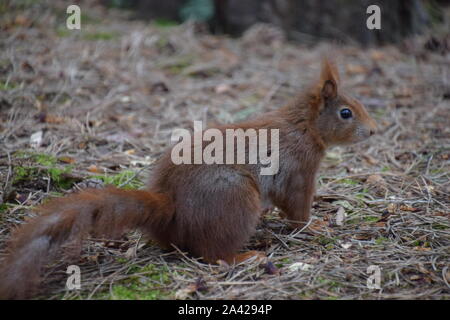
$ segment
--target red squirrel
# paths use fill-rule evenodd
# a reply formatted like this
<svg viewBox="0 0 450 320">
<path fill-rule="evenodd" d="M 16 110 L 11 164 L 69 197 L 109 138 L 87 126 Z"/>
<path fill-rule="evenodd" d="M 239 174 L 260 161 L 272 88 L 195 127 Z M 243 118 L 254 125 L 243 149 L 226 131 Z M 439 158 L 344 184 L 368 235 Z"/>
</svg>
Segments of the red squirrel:
<svg viewBox="0 0 450 320">
<path fill-rule="evenodd" d="M 277 207 L 281 210 L 281 216 L 292 221 L 294 227 L 301 226 L 309 220 L 315 185 L 315 179 L 320 163 L 328 146 L 360 142 L 376 132 L 376 124 L 361 103 L 341 91 L 337 67 L 328 60 L 324 60 L 320 79 L 282 108 L 242 123 L 216 127 L 222 131 L 229 128 L 279 129 L 279 171 L 274 175 L 259 175 L 261 164 L 185 164 L 175 165 L 171 160 L 170 150 L 159 160 L 146 190 L 124 190 L 111 187 L 103 189 L 88 189 L 76 194 L 52 200 L 34 209 L 40 214 L 12 231 L 0 272 L 0 299 L 28 298 L 35 294 L 40 281 L 40 274 L 44 266 L 64 248 L 79 256 L 83 240 L 90 235 L 111 238 L 121 236 L 125 231 L 138 229 L 165 248 L 176 247 L 212 263 L 222 260 L 231 263 L 241 261 L 254 253 L 238 254 L 254 232 L 266 204 Z"/>
</svg>

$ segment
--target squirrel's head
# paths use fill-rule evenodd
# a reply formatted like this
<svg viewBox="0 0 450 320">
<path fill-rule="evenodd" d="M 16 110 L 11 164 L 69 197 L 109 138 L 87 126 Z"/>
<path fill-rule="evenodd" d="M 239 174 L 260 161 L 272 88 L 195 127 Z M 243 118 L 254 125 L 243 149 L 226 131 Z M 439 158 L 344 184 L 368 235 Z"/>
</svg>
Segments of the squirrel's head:
<svg viewBox="0 0 450 320">
<path fill-rule="evenodd" d="M 320 79 L 318 83 L 314 88 L 315 102 L 315 124 L 319 133 L 326 144 L 327 145 L 334 145 L 354 143 L 359 142 L 366 139 L 375 133 L 377 129 L 376 123 L 370 116 L 363 105 L 355 99 L 341 92 L 339 85 L 339 75 L 336 66 L 328 60 L 324 60 Z"/>
</svg>

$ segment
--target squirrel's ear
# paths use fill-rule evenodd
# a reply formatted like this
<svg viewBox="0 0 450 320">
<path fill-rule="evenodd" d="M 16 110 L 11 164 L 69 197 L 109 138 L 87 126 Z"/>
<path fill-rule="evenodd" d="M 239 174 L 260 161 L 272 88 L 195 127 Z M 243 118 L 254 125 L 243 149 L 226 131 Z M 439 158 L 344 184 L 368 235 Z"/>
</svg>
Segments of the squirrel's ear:
<svg viewBox="0 0 450 320">
<path fill-rule="evenodd" d="M 339 74 L 336 65 L 329 60 L 325 59 L 322 64 L 321 79 L 320 84 L 321 82 L 321 95 L 326 99 L 331 98 L 335 98 L 337 95 L 339 80 Z"/>
</svg>

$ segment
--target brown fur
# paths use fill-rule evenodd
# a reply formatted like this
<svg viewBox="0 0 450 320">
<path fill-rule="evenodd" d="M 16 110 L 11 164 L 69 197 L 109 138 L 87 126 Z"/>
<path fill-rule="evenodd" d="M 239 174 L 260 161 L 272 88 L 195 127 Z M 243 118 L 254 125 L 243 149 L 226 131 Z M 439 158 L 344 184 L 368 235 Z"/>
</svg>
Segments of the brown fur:
<svg viewBox="0 0 450 320">
<path fill-rule="evenodd" d="M 265 176 L 259 174 L 260 165 L 241 164 L 237 165 L 186 165 L 176 165 L 171 162 L 169 150 L 160 160 L 146 191 L 129 191 L 112 188 L 101 190 L 87 190 L 75 195 L 53 200 L 37 208 L 41 215 L 22 225 L 13 233 L 0 275 L 0 298 L 22 298 L 32 296 L 39 282 L 39 273 L 48 260 L 57 253 L 62 246 L 69 248 L 72 255 L 79 253 L 81 243 L 85 236 L 93 234 L 109 237 L 118 237 L 126 230 L 140 229 L 166 248 L 173 245 L 213 263 L 219 259 L 231 262 L 241 260 L 242 256 L 235 256 L 253 233 L 264 208 L 277 205 L 282 211 L 282 216 L 292 220 L 294 226 L 300 226 L 309 219 L 314 190 L 316 173 L 326 148 L 331 145 L 358 142 L 374 133 L 377 126 L 360 103 L 340 92 L 337 68 L 331 63 L 325 60 L 320 80 L 284 107 L 250 121 L 217 128 L 223 131 L 228 128 L 280 129 L 280 167 L 277 175 Z M 351 109 L 354 115 L 352 120 L 340 119 L 339 112 L 341 106 Z"/>
</svg>

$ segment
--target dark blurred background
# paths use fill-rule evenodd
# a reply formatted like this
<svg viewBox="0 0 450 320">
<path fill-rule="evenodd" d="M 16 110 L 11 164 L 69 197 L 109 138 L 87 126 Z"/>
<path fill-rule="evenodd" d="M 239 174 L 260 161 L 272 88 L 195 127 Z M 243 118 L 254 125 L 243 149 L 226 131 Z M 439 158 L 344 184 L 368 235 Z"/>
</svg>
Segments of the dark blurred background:
<svg viewBox="0 0 450 320">
<path fill-rule="evenodd" d="M 441 24 L 447 19 L 449 0 L 353 0 L 102 0 L 105 6 L 134 10 L 136 18 L 152 20 L 157 19 L 161 22 L 183 22 L 187 20 L 193 20 L 207 25 L 212 33 L 224 33 L 236 36 L 241 34 L 252 25 L 259 22 L 270 23 L 280 27 L 284 32 L 288 39 L 304 42 L 313 42 L 319 39 L 332 39 L 339 42 L 353 42 L 365 45 L 377 45 L 395 42 L 411 35 L 421 34 L 435 25 Z M 366 20 L 369 16 L 366 12 L 367 6 L 377 4 L 381 9 L 381 30 L 370 30 L 366 28 Z"/>
</svg>

